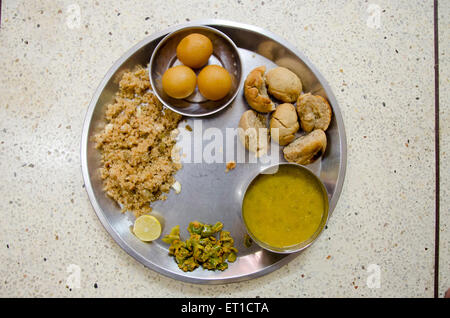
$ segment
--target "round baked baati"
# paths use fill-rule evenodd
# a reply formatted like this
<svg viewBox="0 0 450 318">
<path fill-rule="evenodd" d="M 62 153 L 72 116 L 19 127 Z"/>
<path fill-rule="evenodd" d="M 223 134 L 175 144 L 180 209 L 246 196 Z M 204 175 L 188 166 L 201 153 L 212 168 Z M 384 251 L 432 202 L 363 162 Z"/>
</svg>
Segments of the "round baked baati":
<svg viewBox="0 0 450 318">
<path fill-rule="evenodd" d="M 256 157 L 260 157 L 268 152 L 270 138 L 266 124 L 266 119 L 263 115 L 256 112 L 252 110 L 246 110 L 241 117 L 239 123 L 238 135 L 240 140 L 245 147 L 245 148 L 254 153 Z"/>
<path fill-rule="evenodd" d="M 275 111 L 272 115 L 270 122 L 271 134 L 272 139 L 277 142 L 282 146 L 286 145 L 293 141 L 295 137 L 295 133 L 299 130 L 299 125 L 295 106 L 289 103 L 285 103 L 278 106 Z"/>
<path fill-rule="evenodd" d="M 327 140 L 326 135 L 323 130 L 318 129 L 313 131 L 306 135 L 299 137 L 289 144 L 288 146 L 284 147 L 283 151 L 285 159 L 290 162 L 294 162 L 298 164 L 305 165 L 312 163 L 319 158 L 324 154 L 327 146 Z"/>
<path fill-rule="evenodd" d="M 275 110 L 275 106 L 268 94 L 266 84 L 264 77 L 264 74 L 266 70 L 266 66 L 260 66 L 251 71 L 248 75 L 244 83 L 244 95 L 250 107 L 259 112 L 266 113 L 271 112 Z"/>
<path fill-rule="evenodd" d="M 265 75 L 267 87 L 268 92 L 276 98 L 284 102 L 289 103 L 294 103 L 297 99 L 302 91 L 302 84 L 300 78 L 294 73 L 288 69 L 284 67 L 277 67 L 267 72 L 266 77 Z"/>
<path fill-rule="evenodd" d="M 329 126 L 331 119 L 332 115 L 332 111 L 330 105 L 326 99 L 319 95 L 313 95 L 310 93 L 300 95 L 297 101 L 297 111 L 299 116 L 302 129 L 306 132 L 310 132 L 316 129 L 320 129 L 326 131 Z"/>
</svg>

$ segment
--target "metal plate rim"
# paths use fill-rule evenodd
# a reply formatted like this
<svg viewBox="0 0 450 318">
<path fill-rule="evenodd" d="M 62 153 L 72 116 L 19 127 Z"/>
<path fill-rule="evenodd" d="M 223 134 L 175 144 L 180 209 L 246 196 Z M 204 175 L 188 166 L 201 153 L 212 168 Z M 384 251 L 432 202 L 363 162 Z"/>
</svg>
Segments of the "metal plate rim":
<svg viewBox="0 0 450 318">
<path fill-rule="evenodd" d="M 188 283 L 205 284 L 209 285 L 214 284 L 223 284 L 240 282 L 263 276 L 281 267 L 299 255 L 301 252 L 293 253 L 270 265 L 257 272 L 235 276 L 231 279 L 199 278 L 185 276 L 179 273 L 159 267 L 144 257 L 126 243 L 111 225 L 105 216 L 94 194 L 89 174 L 87 162 L 87 155 L 88 135 L 91 124 L 92 116 L 98 100 L 106 85 L 111 77 L 125 61 L 139 49 L 154 40 L 180 28 L 187 27 L 193 25 L 224 26 L 239 29 L 244 29 L 259 33 L 271 38 L 288 48 L 298 56 L 312 71 L 322 85 L 328 96 L 332 105 L 337 105 L 335 110 L 333 106 L 334 113 L 341 137 L 340 141 L 341 163 L 337 180 L 336 190 L 330 202 L 330 217 L 336 205 L 341 193 L 345 177 L 347 161 L 347 142 L 343 119 L 336 99 L 328 83 L 322 75 L 312 63 L 300 51 L 287 41 L 279 36 L 267 30 L 256 26 L 232 21 L 217 19 L 202 19 L 183 24 L 176 25 L 155 33 L 145 38 L 133 46 L 118 59 L 114 63 L 109 69 L 96 89 L 90 102 L 83 122 L 82 135 L 80 147 L 81 170 L 84 182 L 85 188 L 92 206 L 98 218 L 107 231 L 118 245 L 128 254 L 145 266 L 162 275 Z"/>
</svg>

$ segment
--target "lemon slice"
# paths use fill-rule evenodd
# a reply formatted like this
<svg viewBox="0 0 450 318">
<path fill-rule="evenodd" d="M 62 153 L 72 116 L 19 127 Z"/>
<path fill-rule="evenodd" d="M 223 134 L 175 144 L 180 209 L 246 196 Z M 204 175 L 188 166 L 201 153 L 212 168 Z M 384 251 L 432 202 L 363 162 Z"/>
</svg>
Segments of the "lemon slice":
<svg viewBox="0 0 450 318">
<path fill-rule="evenodd" d="M 147 242 L 152 241 L 158 239 L 161 234 L 161 225 L 159 221 L 153 216 L 149 215 L 142 215 L 136 219 L 133 229 L 134 234 L 141 240 Z"/>
</svg>

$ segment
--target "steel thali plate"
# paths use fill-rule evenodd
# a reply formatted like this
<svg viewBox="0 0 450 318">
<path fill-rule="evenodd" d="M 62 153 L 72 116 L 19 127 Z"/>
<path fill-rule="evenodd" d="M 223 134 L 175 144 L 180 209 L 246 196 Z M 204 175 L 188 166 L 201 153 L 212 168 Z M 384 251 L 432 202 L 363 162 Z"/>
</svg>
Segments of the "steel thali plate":
<svg viewBox="0 0 450 318">
<path fill-rule="evenodd" d="M 130 232 L 130 227 L 134 221 L 134 216 L 130 213 L 122 214 L 117 203 L 105 195 L 98 169 L 101 167 L 100 155 L 91 138 L 104 127 L 104 114 L 107 105 L 113 101 L 122 74 L 138 65 L 147 66 L 154 48 L 164 36 L 180 28 L 193 25 L 207 25 L 218 29 L 230 37 L 238 47 L 243 64 L 243 73 L 244 78 L 255 66 L 266 65 L 268 69 L 277 66 L 285 66 L 300 76 L 303 84 L 303 91 L 321 95 L 328 99 L 333 109 L 332 121 L 327 131 L 328 147 L 322 159 L 308 166 L 325 184 L 329 197 L 330 217 L 335 207 L 342 189 L 346 167 L 346 138 L 343 120 L 337 101 L 325 79 L 306 57 L 292 45 L 275 34 L 255 26 L 222 20 L 208 19 L 195 21 L 163 30 L 146 38 L 134 46 L 119 59 L 109 70 L 96 90 L 88 108 L 82 132 L 81 149 L 82 172 L 86 190 L 92 205 L 102 224 L 118 244 L 130 255 L 147 267 L 166 276 L 186 282 L 205 284 L 220 284 L 248 280 L 274 271 L 302 253 L 278 254 L 266 251 L 254 244 L 250 248 L 243 246 L 243 238 L 246 232 L 241 216 L 242 190 L 246 183 L 263 166 L 259 163 L 239 164 L 233 171 L 225 172 L 225 163 L 184 163 L 182 169 L 177 172 L 176 179 L 182 184 L 182 190 L 178 195 L 172 190 L 168 195 L 168 200 L 152 203 L 153 209 L 161 214 L 164 220 L 162 236 L 167 234 L 173 226 L 180 225 L 182 235 L 187 236 L 186 228 L 190 221 L 197 220 L 207 223 L 223 222 L 225 230 L 230 231 L 235 240 L 235 245 L 239 251 L 237 260 L 224 271 L 210 271 L 200 268 L 186 273 L 180 270 L 172 257 L 168 256 L 168 246 L 160 240 L 150 243 L 143 243 Z M 225 128 L 236 128 L 243 112 L 249 108 L 241 91 L 230 106 L 220 112 L 205 118 L 188 118 L 178 126 L 183 127 L 187 124 L 194 128 L 192 133 L 194 144 L 200 139 L 199 148 L 206 145 L 211 141 L 195 135 L 200 125 L 203 132 L 209 128 L 219 128 L 225 136 Z"/>
</svg>

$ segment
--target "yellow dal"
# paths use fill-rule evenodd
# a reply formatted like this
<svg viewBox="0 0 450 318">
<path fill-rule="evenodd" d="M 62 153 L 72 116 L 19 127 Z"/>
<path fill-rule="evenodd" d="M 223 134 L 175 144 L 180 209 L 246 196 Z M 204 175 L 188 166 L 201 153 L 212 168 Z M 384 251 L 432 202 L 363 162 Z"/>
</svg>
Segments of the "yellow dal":
<svg viewBox="0 0 450 318">
<path fill-rule="evenodd" d="M 244 198 L 243 207 L 243 217 L 250 233 L 257 239 L 273 247 L 284 248 L 298 244 L 307 240 L 315 233 L 321 222 L 326 206 L 326 197 L 322 191 L 321 184 L 307 172 L 292 165 L 281 165 L 275 174 L 260 174 L 249 187 Z"/>
</svg>

